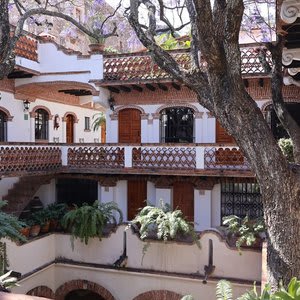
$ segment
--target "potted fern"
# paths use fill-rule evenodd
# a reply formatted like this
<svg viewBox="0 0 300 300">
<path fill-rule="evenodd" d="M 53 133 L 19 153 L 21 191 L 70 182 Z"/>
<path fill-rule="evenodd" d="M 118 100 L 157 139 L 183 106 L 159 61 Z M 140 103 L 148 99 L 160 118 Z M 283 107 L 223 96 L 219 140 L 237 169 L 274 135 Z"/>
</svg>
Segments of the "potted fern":
<svg viewBox="0 0 300 300">
<path fill-rule="evenodd" d="M 24 235 L 21 234 L 20 231 L 25 224 L 14 216 L 6 213 L 1 210 L 6 204 L 7 206 L 7 201 L 1 200 L 0 201 L 0 239 L 6 237 L 4 238 L 8 238 L 13 241 L 17 241 L 26 242 L 27 240 Z"/>
<path fill-rule="evenodd" d="M 143 240 L 147 238 L 152 238 L 165 241 L 174 240 L 185 238 L 191 239 L 200 249 L 200 244 L 198 236 L 194 230 L 193 224 L 185 220 L 182 211 L 178 210 L 172 211 L 169 205 L 164 203 L 161 201 L 160 207 L 156 207 L 148 205 L 141 209 L 141 210 L 135 218 L 131 223 L 137 225 L 139 229 L 140 238 Z"/>
<path fill-rule="evenodd" d="M 64 203 L 53 203 L 49 205 L 48 204 L 47 209 L 49 213 L 50 225 L 50 231 L 53 231 L 57 229 L 59 222 L 62 218 L 66 212 L 66 204 Z"/>
<path fill-rule="evenodd" d="M 75 209 L 71 210 L 65 214 L 62 220 L 62 226 L 66 229 L 70 230 L 71 238 L 72 248 L 74 248 L 74 239 L 78 238 L 87 245 L 90 238 L 98 237 L 100 241 L 103 236 L 106 226 L 111 225 L 116 225 L 122 222 L 122 213 L 115 202 L 101 203 L 97 200 L 91 205 L 85 203 L 80 207 L 74 204 Z M 119 219 L 117 222 L 115 215 L 116 211 L 119 215 Z"/>
<path fill-rule="evenodd" d="M 261 240 L 265 235 L 266 230 L 264 223 L 263 218 L 251 219 L 250 220 L 248 216 L 241 218 L 235 215 L 231 215 L 223 218 L 223 225 L 227 226 L 227 230 L 229 233 L 228 238 L 234 240 L 237 248 L 241 254 L 241 247 L 245 246 L 260 247 L 261 245 Z"/>
</svg>

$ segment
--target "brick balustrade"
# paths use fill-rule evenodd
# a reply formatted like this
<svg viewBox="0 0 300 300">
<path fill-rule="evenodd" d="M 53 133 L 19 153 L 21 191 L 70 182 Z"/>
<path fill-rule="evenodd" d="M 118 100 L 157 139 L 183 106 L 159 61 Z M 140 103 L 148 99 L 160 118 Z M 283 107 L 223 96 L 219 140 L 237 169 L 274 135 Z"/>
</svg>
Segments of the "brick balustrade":
<svg viewBox="0 0 300 300">
<path fill-rule="evenodd" d="M 180 170 L 184 171 L 197 170 L 245 170 L 249 171 L 250 169 L 246 159 L 238 148 L 234 146 L 227 146 L 192 144 L 184 145 L 182 144 L 174 145 L 151 144 L 126 146 L 120 145 L 70 145 L 57 145 L 53 146 L 49 145 L 8 145 L 0 145 L 0 174 L 7 174 L 27 172 L 31 173 L 44 171 L 49 172 L 58 172 L 67 167 L 72 170 L 77 169 L 83 171 L 86 169 L 129 170 L 127 169 L 156 171 L 163 170 Z"/>
<path fill-rule="evenodd" d="M 11 173 L 29 172 L 50 171 L 58 170 L 61 166 L 61 152 L 60 147 L 54 146 L 16 146 L 9 146 L 11 145 L 3 146 L 0 145 L 0 173 L 4 174 Z"/>
</svg>

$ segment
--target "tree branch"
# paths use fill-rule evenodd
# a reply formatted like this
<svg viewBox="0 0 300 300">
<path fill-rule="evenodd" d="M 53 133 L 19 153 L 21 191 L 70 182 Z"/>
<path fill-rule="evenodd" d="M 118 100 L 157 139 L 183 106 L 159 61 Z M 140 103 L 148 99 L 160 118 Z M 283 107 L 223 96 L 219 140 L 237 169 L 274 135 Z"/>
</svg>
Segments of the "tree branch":
<svg viewBox="0 0 300 300">
<path fill-rule="evenodd" d="M 184 83 L 189 87 L 193 88 L 193 90 L 201 90 L 201 96 L 200 94 L 197 96 L 201 97 L 201 103 L 207 108 L 211 110 L 212 108 L 211 99 L 211 95 L 207 77 L 204 73 L 199 70 L 194 70 L 191 72 L 182 69 L 175 60 L 170 54 L 155 43 L 153 36 L 149 37 L 143 30 L 141 25 L 138 20 L 139 20 L 139 7 L 141 3 L 137 0 L 130 0 L 130 13 L 128 17 L 129 22 L 135 31 L 138 37 L 143 44 L 151 53 L 155 62 L 159 65 L 166 71 L 170 74 L 177 80 Z M 199 89 L 200 85 L 203 89 Z M 196 85 L 199 88 L 196 89 Z"/>
<path fill-rule="evenodd" d="M 274 44 L 269 43 L 267 45 L 272 55 L 273 65 L 271 81 L 271 86 L 273 107 L 279 120 L 286 130 L 292 140 L 294 147 L 294 158 L 296 163 L 300 163 L 300 129 L 298 124 L 293 118 L 287 109 L 285 105 L 283 96 L 282 92 L 283 84 L 282 59 L 282 51 L 284 43 L 284 40 L 282 36 L 278 36 L 278 41 Z"/>
</svg>

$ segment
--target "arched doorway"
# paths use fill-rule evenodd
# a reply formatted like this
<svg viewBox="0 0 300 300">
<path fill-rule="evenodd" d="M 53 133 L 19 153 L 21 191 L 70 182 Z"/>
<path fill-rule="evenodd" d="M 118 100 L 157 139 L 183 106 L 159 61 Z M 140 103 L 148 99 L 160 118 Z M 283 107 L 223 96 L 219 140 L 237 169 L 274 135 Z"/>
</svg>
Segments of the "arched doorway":
<svg viewBox="0 0 300 300">
<path fill-rule="evenodd" d="M 64 300 L 104 300 L 106 299 L 102 297 L 98 294 L 92 291 L 84 289 L 78 289 L 70 292 L 65 296 Z"/>
<path fill-rule="evenodd" d="M 119 143 L 140 143 L 141 141 L 141 113 L 138 109 L 134 109 L 128 108 L 129 109 L 124 109 L 119 111 L 118 118 L 119 127 L 118 125 L 119 134 Z"/>
<path fill-rule="evenodd" d="M 66 117 L 66 143 L 68 143 L 69 144 L 74 142 L 74 116 L 70 114 L 69 113 Z"/>
<path fill-rule="evenodd" d="M 160 121 L 161 143 L 194 143 L 194 112 L 191 108 L 187 107 L 170 107 L 172 108 L 167 108 L 161 111 L 160 116 Z"/>
<path fill-rule="evenodd" d="M 0 141 L 3 142 L 7 141 L 7 116 L 4 112 L 0 110 Z"/>
</svg>

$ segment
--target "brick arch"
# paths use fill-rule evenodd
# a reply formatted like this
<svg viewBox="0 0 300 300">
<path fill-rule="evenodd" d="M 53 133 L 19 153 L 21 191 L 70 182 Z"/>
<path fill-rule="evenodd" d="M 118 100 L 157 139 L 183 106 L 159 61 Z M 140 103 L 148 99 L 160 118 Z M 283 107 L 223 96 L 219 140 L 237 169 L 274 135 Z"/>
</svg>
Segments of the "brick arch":
<svg viewBox="0 0 300 300">
<path fill-rule="evenodd" d="M 58 300 L 64 300 L 65 296 L 69 293 L 75 290 L 82 289 L 88 290 L 93 292 L 97 294 L 106 300 L 115 300 L 115 299 L 109 291 L 100 285 L 96 283 L 90 281 L 84 280 L 79 280 L 73 280 L 65 283 L 58 288 L 55 293 L 55 299 Z"/>
<path fill-rule="evenodd" d="M 35 118 L 36 112 L 38 109 L 42 109 L 46 111 L 47 111 L 47 112 L 49 116 L 49 120 L 52 120 L 53 116 L 51 113 L 51 111 L 46 106 L 38 105 L 34 107 L 30 113 L 30 117 L 33 118 Z"/>
<path fill-rule="evenodd" d="M 62 119 L 62 121 L 66 122 L 66 119 L 68 115 L 72 115 L 74 118 L 74 123 L 78 123 L 79 120 L 76 114 L 73 112 L 68 111 L 68 112 L 65 113 Z"/>
<path fill-rule="evenodd" d="M 199 111 L 197 107 L 191 104 L 187 103 L 179 103 L 177 104 L 166 104 L 161 106 L 156 110 L 155 114 L 160 114 L 163 109 L 175 107 L 186 107 L 191 109 L 195 112 L 193 113 L 199 113 Z"/>
<path fill-rule="evenodd" d="M 34 296 L 47 298 L 51 299 L 55 299 L 55 295 L 51 288 L 50 288 L 46 286 L 38 286 L 25 293 L 28 295 Z"/>
<path fill-rule="evenodd" d="M 7 109 L 1 106 L 0 107 L 0 111 L 1 111 L 5 113 L 7 117 L 7 121 L 12 121 L 13 117 Z"/>
<path fill-rule="evenodd" d="M 177 293 L 171 291 L 165 290 L 152 290 L 154 291 L 149 291 L 141 294 L 135 297 L 133 300 L 180 300 L 183 296 Z"/>
<path fill-rule="evenodd" d="M 141 118 L 143 119 L 147 119 L 148 115 L 149 114 L 146 114 L 143 108 L 137 105 L 126 105 L 119 107 L 114 110 L 113 114 L 110 115 L 111 120 L 116 120 L 118 119 L 118 115 L 121 110 L 130 109 L 134 109 L 139 110 L 141 114 Z"/>
<path fill-rule="evenodd" d="M 271 105 L 274 103 L 270 100 L 268 101 L 262 105 L 261 110 L 264 114 L 266 112 L 266 108 L 270 105 Z M 300 99 L 284 99 L 284 103 L 300 103 Z"/>
<path fill-rule="evenodd" d="M 142 113 L 140 114 L 145 114 L 145 112 L 143 108 L 137 105 L 125 105 L 120 107 L 119 107 L 115 109 L 114 113 L 118 114 L 120 110 L 129 109 L 136 109 L 140 111 Z"/>
</svg>

